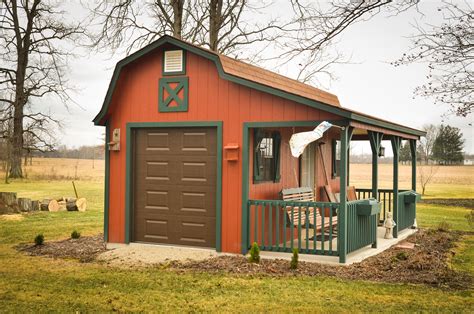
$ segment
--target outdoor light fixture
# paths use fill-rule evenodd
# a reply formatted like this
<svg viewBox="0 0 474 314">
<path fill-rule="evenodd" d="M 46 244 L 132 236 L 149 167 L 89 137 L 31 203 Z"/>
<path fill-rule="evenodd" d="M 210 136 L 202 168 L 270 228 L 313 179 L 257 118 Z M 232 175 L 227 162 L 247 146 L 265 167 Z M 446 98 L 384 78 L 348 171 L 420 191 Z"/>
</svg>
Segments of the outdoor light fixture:
<svg viewBox="0 0 474 314">
<path fill-rule="evenodd" d="M 385 155 L 385 148 L 386 147 L 380 146 L 379 150 L 378 157 L 384 157 Z"/>
</svg>

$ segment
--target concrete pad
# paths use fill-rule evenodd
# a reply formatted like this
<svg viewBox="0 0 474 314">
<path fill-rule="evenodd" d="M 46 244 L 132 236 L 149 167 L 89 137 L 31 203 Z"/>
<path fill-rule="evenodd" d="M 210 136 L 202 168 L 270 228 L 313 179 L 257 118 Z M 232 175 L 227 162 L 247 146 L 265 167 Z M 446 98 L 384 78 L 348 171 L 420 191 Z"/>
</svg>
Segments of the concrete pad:
<svg viewBox="0 0 474 314">
<path fill-rule="evenodd" d="M 152 244 L 132 243 L 128 245 L 124 244 L 108 243 L 107 246 L 108 251 L 105 252 L 99 255 L 97 259 L 115 266 L 147 266 L 156 265 L 172 261 L 179 261 L 181 262 L 203 260 L 222 255 L 231 255 L 226 253 L 219 253 L 214 250 L 216 249 L 166 245 Z"/>
<path fill-rule="evenodd" d="M 398 238 L 388 239 L 383 238 L 386 229 L 382 227 L 378 227 L 377 232 L 378 239 L 377 248 L 372 248 L 370 245 L 360 249 L 347 255 L 346 264 L 339 263 L 339 256 L 328 256 L 304 254 L 299 254 L 299 261 L 311 262 L 316 263 L 338 265 L 349 265 L 360 262 L 367 258 L 378 254 L 403 241 L 408 237 L 417 232 L 417 229 L 405 229 L 398 234 Z M 271 259 L 276 259 L 291 260 L 291 253 L 273 252 L 262 252 L 260 254 L 262 258 Z"/>
</svg>

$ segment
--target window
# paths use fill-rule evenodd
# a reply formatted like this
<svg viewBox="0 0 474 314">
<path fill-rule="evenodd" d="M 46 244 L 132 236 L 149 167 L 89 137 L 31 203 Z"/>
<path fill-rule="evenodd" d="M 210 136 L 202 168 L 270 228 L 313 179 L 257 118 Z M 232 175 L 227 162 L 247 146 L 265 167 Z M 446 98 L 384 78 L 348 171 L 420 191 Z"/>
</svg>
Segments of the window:
<svg viewBox="0 0 474 314">
<path fill-rule="evenodd" d="M 181 75 L 185 74 L 185 55 L 183 50 L 169 50 L 164 52 L 163 73 L 165 75 Z"/>
<path fill-rule="evenodd" d="M 279 182 L 280 176 L 280 165 L 279 167 L 280 159 L 280 151 L 281 137 L 279 132 L 270 132 L 259 129 L 254 129 L 254 147 L 253 151 L 254 155 L 254 182 L 269 182 L 267 181 Z"/>
<path fill-rule="evenodd" d="M 332 143 L 332 178 L 335 178 L 340 176 L 340 170 L 341 150 L 341 142 L 338 140 L 333 140 Z"/>
</svg>

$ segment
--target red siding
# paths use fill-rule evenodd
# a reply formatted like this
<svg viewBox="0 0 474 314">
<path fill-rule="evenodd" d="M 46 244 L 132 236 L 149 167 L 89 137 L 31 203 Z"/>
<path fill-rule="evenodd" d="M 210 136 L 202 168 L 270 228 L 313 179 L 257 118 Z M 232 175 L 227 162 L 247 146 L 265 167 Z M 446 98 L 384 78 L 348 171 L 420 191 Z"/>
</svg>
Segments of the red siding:
<svg viewBox="0 0 474 314">
<path fill-rule="evenodd" d="M 219 77 L 215 65 L 210 61 L 188 52 L 186 74 L 189 78 L 189 112 L 158 113 L 158 82 L 162 72 L 161 63 L 163 51 L 155 51 L 128 65 L 121 75 L 108 113 L 111 118 L 110 129 L 121 128 L 121 151 L 110 153 L 109 242 L 124 242 L 125 179 L 126 123 L 131 122 L 217 121 L 223 121 L 223 145 L 230 143 L 238 143 L 242 148 L 242 126 L 244 122 L 338 119 L 333 115 L 224 80 Z M 241 240 L 241 159 L 237 162 L 227 162 L 223 160 L 222 211 L 222 250 L 228 252 L 239 252 Z M 252 197 L 277 197 L 277 193 L 283 187 L 295 186 L 296 182 L 294 178 L 293 169 L 297 169 L 297 158 L 283 158 L 290 153 L 287 145 L 282 145 L 282 179 L 279 184 L 261 184 L 251 187 Z M 288 128 L 283 133 L 283 142 L 287 142 L 292 130 Z"/>
</svg>

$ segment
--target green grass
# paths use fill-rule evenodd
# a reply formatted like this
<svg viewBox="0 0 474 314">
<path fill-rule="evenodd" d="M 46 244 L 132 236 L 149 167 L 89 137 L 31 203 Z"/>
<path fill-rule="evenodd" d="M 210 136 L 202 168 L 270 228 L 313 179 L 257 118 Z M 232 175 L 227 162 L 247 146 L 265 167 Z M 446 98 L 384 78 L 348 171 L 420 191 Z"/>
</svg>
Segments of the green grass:
<svg viewBox="0 0 474 314">
<path fill-rule="evenodd" d="M 242 277 L 220 274 L 178 273 L 162 268 L 136 269 L 119 269 L 96 263 L 84 264 L 73 260 L 53 259 L 27 256 L 16 251 L 13 246 L 19 243 L 32 242 L 36 234 L 43 233 L 46 241 L 67 238 L 74 229 L 86 236 L 103 232 L 102 210 L 103 192 L 101 182 L 80 182 L 76 183 L 80 194 L 88 199 L 89 210 L 85 212 L 41 212 L 22 215 L 24 219 L 16 221 L 0 219 L 0 312 L 30 312 L 45 311 L 64 312 L 81 311 L 85 312 L 120 311 L 218 311 L 261 312 L 278 311 L 345 312 L 349 311 L 362 312 L 388 311 L 427 312 L 437 311 L 448 312 L 474 312 L 474 301 L 471 291 L 447 291 L 419 285 L 391 284 L 343 280 L 325 277 L 274 278 L 268 277 Z M 23 197 L 43 198 L 74 195 L 70 182 L 24 182 L 18 181 L 8 185 L 0 184 L 0 191 L 16 191 Z M 464 216 L 466 209 L 423 204 L 418 207 L 418 223 L 422 226 L 436 226 L 444 217 L 458 230 L 468 230 Z M 454 268 L 474 273 L 473 264 L 474 238 L 468 237 L 460 245 L 452 262 Z"/>
<path fill-rule="evenodd" d="M 457 207 L 438 205 L 435 204 L 419 203 L 416 208 L 417 208 L 417 222 L 420 227 L 429 228 L 436 228 L 441 221 L 444 221 L 448 222 L 453 230 L 468 231 L 472 230 L 469 226 L 465 216 L 471 210 L 463 207 Z"/>
</svg>

